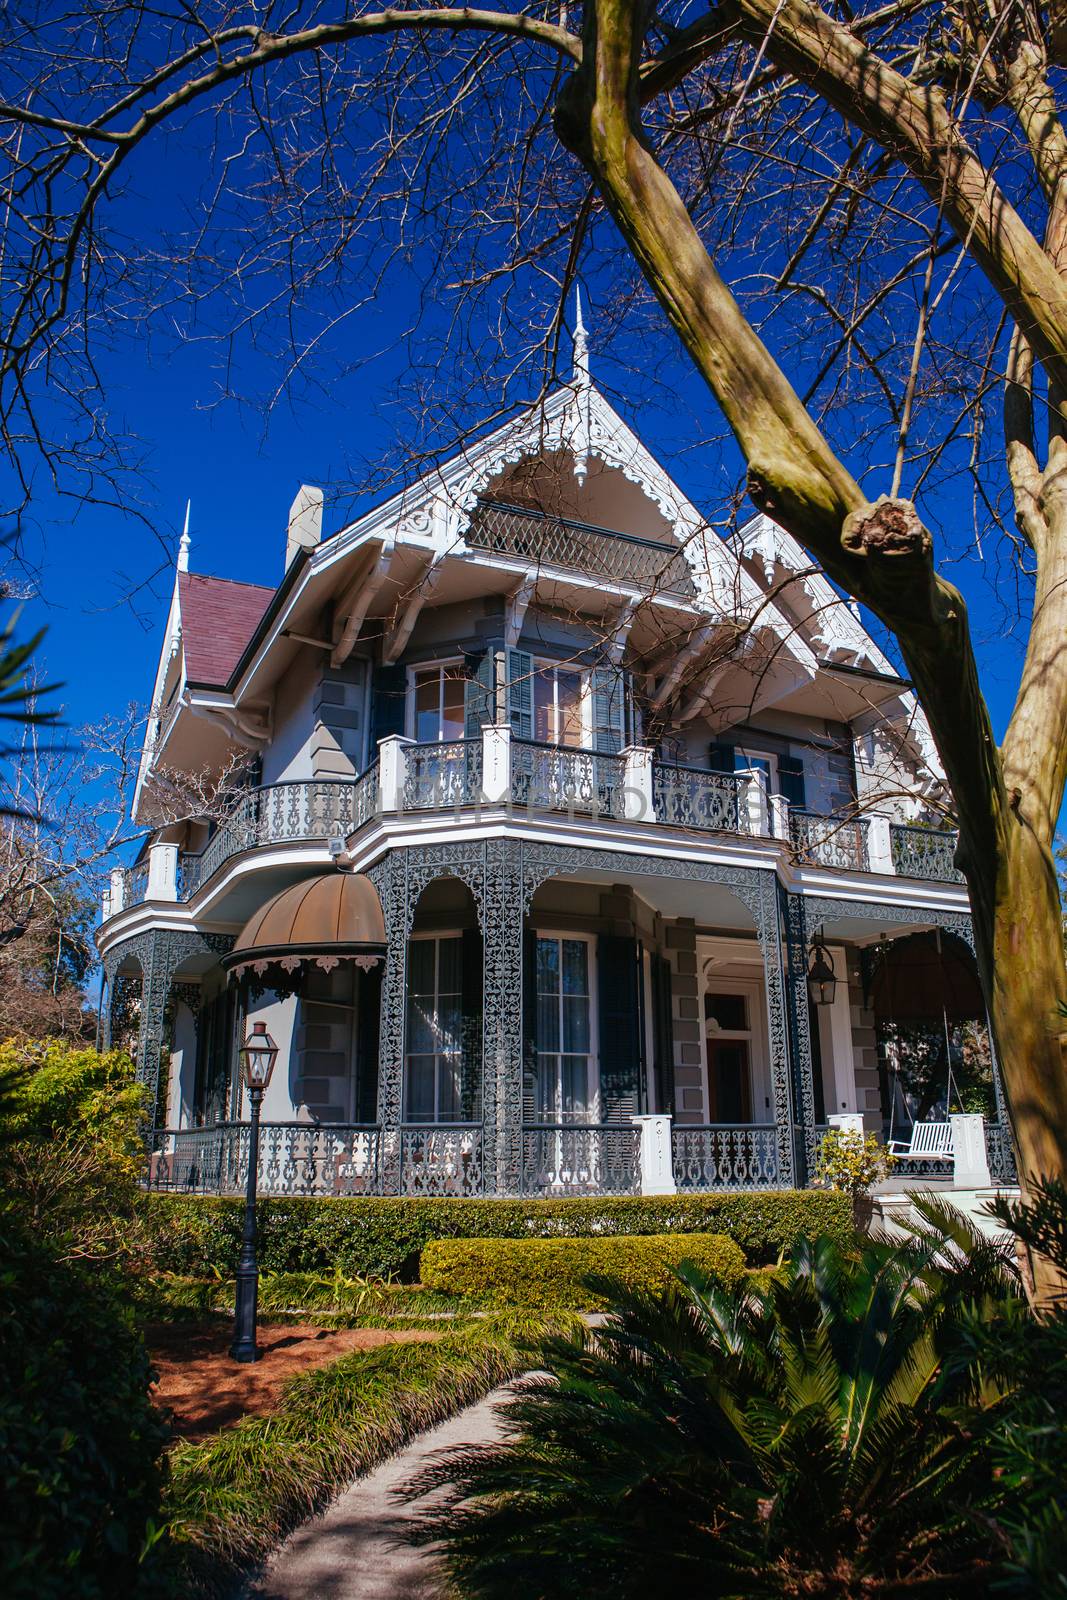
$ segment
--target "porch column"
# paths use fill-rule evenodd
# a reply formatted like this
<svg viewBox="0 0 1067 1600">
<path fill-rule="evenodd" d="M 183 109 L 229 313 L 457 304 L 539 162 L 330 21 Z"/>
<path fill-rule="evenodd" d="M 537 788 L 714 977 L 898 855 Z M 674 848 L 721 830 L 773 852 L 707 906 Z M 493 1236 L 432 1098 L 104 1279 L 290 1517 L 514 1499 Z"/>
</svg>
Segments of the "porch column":
<svg viewBox="0 0 1067 1600">
<path fill-rule="evenodd" d="M 522 1172 L 523 1064 L 523 933 L 525 921 L 522 845 L 516 841 L 490 840 L 486 842 L 484 889 L 481 907 L 483 946 L 483 1165 L 485 1193 L 491 1195 L 517 1195 L 521 1192 Z"/>
<path fill-rule="evenodd" d="M 393 849 L 384 862 L 372 869 L 369 874 L 378 892 L 385 922 L 387 939 L 381 998 L 379 1047 L 378 1119 L 380 1143 L 380 1193 L 391 1196 L 400 1193 L 401 1163 L 401 1122 L 402 1118 L 407 978 L 407 950 L 412 912 L 409 900 L 406 852 Z"/>
<path fill-rule="evenodd" d="M 809 1005 L 807 982 L 808 955 L 807 915 L 803 895 L 784 893 L 786 1004 L 789 1022 L 789 1040 L 791 1063 L 791 1096 L 797 1135 L 795 1154 L 796 1163 L 795 1180 L 798 1185 L 806 1185 L 815 1160 L 817 1143 Z"/>
</svg>

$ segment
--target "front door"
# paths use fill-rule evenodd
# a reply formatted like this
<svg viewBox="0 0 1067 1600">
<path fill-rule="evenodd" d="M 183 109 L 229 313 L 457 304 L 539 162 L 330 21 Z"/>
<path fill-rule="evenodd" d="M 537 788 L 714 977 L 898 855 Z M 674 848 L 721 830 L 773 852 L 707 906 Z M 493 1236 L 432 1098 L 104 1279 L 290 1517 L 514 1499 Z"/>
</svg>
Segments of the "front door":
<svg viewBox="0 0 1067 1600">
<path fill-rule="evenodd" d="M 751 1121 L 750 1067 L 748 1042 L 741 1040 L 708 1039 L 708 1073 L 710 1122 L 726 1124 L 745 1124 Z"/>
</svg>

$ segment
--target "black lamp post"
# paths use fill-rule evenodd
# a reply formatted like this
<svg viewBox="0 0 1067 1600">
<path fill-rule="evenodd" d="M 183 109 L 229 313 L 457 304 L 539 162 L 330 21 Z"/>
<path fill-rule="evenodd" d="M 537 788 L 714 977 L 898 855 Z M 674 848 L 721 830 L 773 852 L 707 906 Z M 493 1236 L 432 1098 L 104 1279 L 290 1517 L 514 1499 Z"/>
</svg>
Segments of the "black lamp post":
<svg viewBox="0 0 1067 1600">
<path fill-rule="evenodd" d="M 833 1004 L 837 983 L 837 979 L 831 956 L 825 944 L 820 930 L 813 940 L 811 962 L 807 975 L 808 992 L 811 1002 L 817 1006 L 828 1006 Z"/>
<path fill-rule="evenodd" d="M 258 1360 L 260 1354 L 256 1341 L 258 1282 L 256 1207 L 260 1108 L 263 1094 L 268 1085 L 278 1051 L 264 1024 L 257 1022 L 239 1052 L 243 1065 L 251 1102 L 245 1214 L 241 1253 L 236 1275 L 234 1335 L 229 1354 L 236 1362 L 249 1363 Z"/>
</svg>

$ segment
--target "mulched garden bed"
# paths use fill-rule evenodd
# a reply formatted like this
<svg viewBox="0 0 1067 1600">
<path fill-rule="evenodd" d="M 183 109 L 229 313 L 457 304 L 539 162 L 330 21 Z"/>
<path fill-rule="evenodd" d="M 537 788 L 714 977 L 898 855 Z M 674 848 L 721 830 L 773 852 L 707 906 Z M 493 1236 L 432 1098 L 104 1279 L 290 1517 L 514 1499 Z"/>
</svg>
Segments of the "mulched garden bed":
<svg viewBox="0 0 1067 1600">
<path fill-rule="evenodd" d="M 438 1333 L 422 1330 L 399 1331 L 368 1328 L 325 1328 L 309 1324 L 288 1324 L 260 1327 L 257 1334 L 261 1360 L 242 1366 L 228 1356 L 233 1324 L 227 1317 L 194 1322 L 152 1324 L 145 1329 L 146 1342 L 159 1375 L 153 1398 L 171 1413 L 176 1436 L 194 1441 L 215 1433 L 249 1413 L 263 1415 L 276 1408 L 283 1383 L 294 1374 L 332 1362 L 354 1350 L 438 1339 Z"/>
</svg>

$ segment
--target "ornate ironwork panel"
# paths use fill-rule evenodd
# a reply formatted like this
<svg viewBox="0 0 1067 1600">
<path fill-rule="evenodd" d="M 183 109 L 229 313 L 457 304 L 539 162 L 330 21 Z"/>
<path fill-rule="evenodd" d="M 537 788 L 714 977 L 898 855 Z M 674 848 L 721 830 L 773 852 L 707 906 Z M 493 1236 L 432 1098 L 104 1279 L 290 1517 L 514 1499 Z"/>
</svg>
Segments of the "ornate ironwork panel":
<svg viewBox="0 0 1067 1600">
<path fill-rule="evenodd" d="M 675 1125 L 672 1132 L 674 1178 L 679 1190 L 776 1188 L 779 1183 L 778 1140 L 773 1126 Z"/>
<path fill-rule="evenodd" d="M 486 1133 L 486 1191 L 501 1194 L 518 1194 L 523 1166 L 521 1139 L 523 1080 L 523 940 L 524 910 L 521 844 L 493 838 L 486 842 L 484 894 L 481 916 L 483 935 L 483 1116 Z"/>
<path fill-rule="evenodd" d="M 466 1197 L 478 1196 L 483 1192 L 482 1130 L 479 1125 L 406 1125 L 401 1131 L 401 1191 L 404 1195 Z"/>
<path fill-rule="evenodd" d="M 813 1069 L 807 977 L 808 959 L 808 911 L 810 903 L 804 896 L 787 894 L 783 889 L 781 896 L 785 931 L 786 991 L 792 1064 L 793 1101 L 799 1126 L 796 1135 L 797 1181 L 805 1183 L 813 1170 L 817 1152 Z"/>
<path fill-rule="evenodd" d="M 381 1193 L 378 1131 L 373 1125 L 285 1123 L 261 1123 L 257 1181 L 258 1190 L 264 1195 L 317 1197 Z M 241 1193 L 246 1185 L 249 1148 L 249 1126 L 245 1123 L 225 1123 L 202 1128 L 157 1131 L 153 1138 L 150 1186 L 160 1189 L 218 1193 Z"/>
<path fill-rule="evenodd" d="M 994 1124 L 986 1122 L 985 1135 L 987 1158 L 991 1177 L 994 1184 L 1015 1187 L 1019 1182 L 1015 1151 L 1010 1126 L 1003 1122 Z"/>
<path fill-rule="evenodd" d="M 866 818 L 845 819 L 822 815 L 791 806 L 789 813 L 790 838 L 797 860 L 825 867 L 854 871 L 869 871 L 868 831 L 869 824 Z"/>
<path fill-rule="evenodd" d="M 525 1195 L 633 1194 L 640 1190 L 638 1133 L 635 1128 L 564 1124 L 526 1125 L 522 1133 L 522 1169 L 521 1192 Z"/>
<path fill-rule="evenodd" d="M 911 825 L 891 824 L 889 831 L 894 872 L 898 875 L 921 879 L 965 883 L 964 875 L 956 869 L 954 861 L 959 835 L 953 830 L 928 829 Z"/>
<path fill-rule="evenodd" d="M 125 869 L 123 876 L 123 904 L 124 908 L 146 901 L 147 896 L 149 869 L 149 862 L 147 858 L 135 866 Z"/>
<path fill-rule="evenodd" d="M 478 739 L 410 745 L 405 748 L 403 806 L 405 810 L 447 810 L 479 801 L 482 789 L 482 742 Z"/>
<path fill-rule="evenodd" d="M 626 762 L 618 755 L 512 739 L 511 793 L 514 804 L 527 808 L 597 816 L 622 817 Z"/>
<path fill-rule="evenodd" d="M 649 591 L 696 597 L 695 583 L 684 556 L 676 547 L 504 504 L 481 501 L 474 507 L 464 539 L 470 547 L 522 558 L 537 567 L 549 566 L 612 579 Z"/>
<path fill-rule="evenodd" d="M 693 769 L 674 764 L 655 762 L 652 767 L 654 817 L 657 821 L 705 831 L 722 831 L 747 834 L 751 832 L 748 792 L 749 779 L 738 775 Z"/>
</svg>

